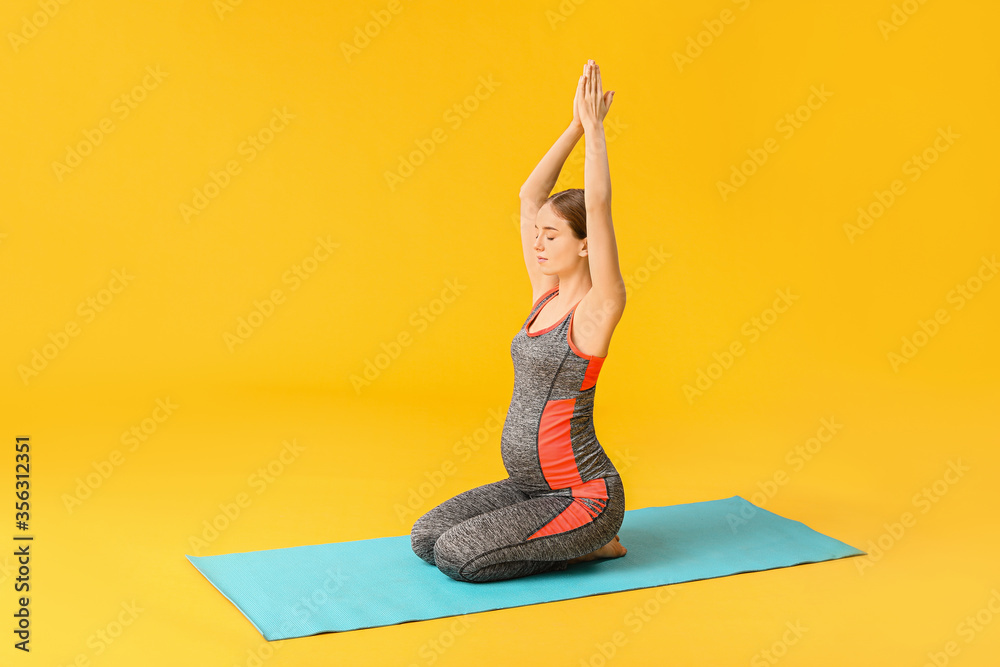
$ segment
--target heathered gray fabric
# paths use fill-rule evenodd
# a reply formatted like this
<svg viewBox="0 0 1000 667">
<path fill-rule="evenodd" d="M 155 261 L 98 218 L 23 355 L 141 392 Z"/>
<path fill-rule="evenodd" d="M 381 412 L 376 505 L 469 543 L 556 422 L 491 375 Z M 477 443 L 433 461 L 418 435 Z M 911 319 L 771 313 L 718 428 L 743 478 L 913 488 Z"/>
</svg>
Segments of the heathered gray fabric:
<svg viewBox="0 0 1000 667">
<path fill-rule="evenodd" d="M 506 470 L 519 487 L 532 494 L 549 493 L 553 490 L 546 482 L 539 462 L 537 442 L 540 420 L 548 400 L 577 398 L 571 424 L 571 442 L 583 482 L 619 474 L 597 440 L 592 419 L 596 386 L 580 391 L 589 361 L 575 354 L 568 343 L 568 333 L 573 309 L 549 331 L 540 335 L 538 327 L 530 337 L 527 332 L 527 324 L 558 291 L 558 287 L 546 296 L 541 297 L 512 341 L 511 352 L 514 364 L 515 378 L 512 398 L 505 421 L 501 441 L 501 453 Z"/>
<path fill-rule="evenodd" d="M 603 511 L 591 522 L 567 532 L 526 539 L 577 500 L 559 496 L 530 496 L 516 487 L 509 478 L 468 490 L 444 502 L 418 519 L 411 533 L 412 548 L 417 555 L 452 578 L 460 581 L 485 582 L 517 578 L 548 571 L 565 569 L 567 560 L 592 552 L 614 539 L 624 520 L 625 497 L 620 477 L 606 477 L 609 498 Z"/>
<path fill-rule="evenodd" d="M 527 335 L 527 323 L 558 291 L 557 287 L 541 297 L 512 341 L 511 352 L 515 370 L 514 390 L 501 437 L 501 453 L 509 478 L 470 489 L 438 505 L 416 521 L 411 532 L 411 544 L 415 554 L 458 581 L 483 582 L 510 579 L 553 570 L 566 569 L 566 561 L 591 552 L 613 540 L 624 519 L 625 499 L 621 478 L 595 436 L 592 419 L 595 386 L 580 391 L 589 361 L 573 352 L 567 337 L 572 310 L 547 332 Z M 582 497 L 574 498 L 574 487 L 554 488 L 547 483 L 538 456 L 538 430 L 547 401 L 576 398 L 570 424 L 570 439 L 582 483 L 603 477 L 609 494 L 606 501 Z M 574 503 L 581 503 L 599 514 L 588 523 L 564 532 L 527 539 Z"/>
</svg>

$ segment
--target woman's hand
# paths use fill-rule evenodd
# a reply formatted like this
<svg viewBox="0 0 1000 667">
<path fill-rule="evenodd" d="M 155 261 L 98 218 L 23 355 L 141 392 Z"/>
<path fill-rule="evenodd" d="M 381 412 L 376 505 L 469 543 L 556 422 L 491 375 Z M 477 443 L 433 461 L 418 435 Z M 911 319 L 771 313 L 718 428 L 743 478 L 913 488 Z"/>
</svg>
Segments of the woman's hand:
<svg viewBox="0 0 1000 667">
<path fill-rule="evenodd" d="M 580 115 L 579 106 L 578 102 L 580 98 L 580 87 L 584 80 L 584 76 L 581 76 L 578 81 L 578 85 L 574 95 L 573 106 L 573 114 L 571 123 L 571 127 L 574 127 L 582 129 L 582 123 Z"/>
<path fill-rule="evenodd" d="M 578 122 L 585 127 L 601 124 L 608 111 L 614 95 L 614 91 L 604 92 L 602 85 L 599 68 L 593 60 L 588 60 L 584 67 L 584 74 L 580 77 L 574 101 L 574 123 Z"/>
</svg>

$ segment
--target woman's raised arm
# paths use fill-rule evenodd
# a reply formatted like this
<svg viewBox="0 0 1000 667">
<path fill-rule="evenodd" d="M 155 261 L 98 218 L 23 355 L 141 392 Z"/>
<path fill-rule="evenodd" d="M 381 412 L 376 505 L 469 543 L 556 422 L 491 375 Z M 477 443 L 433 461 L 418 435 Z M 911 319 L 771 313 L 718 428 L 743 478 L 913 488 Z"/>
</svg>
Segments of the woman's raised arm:
<svg viewBox="0 0 1000 667">
<path fill-rule="evenodd" d="M 547 276 L 542 273 L 536 260 L 533 247 L 536 233 L 534 225 L 538 210 L 548 197 L 555 185 L 564 163 L 578 141 L 585 133 L 578 111 L 576 98 L 574 98 L 572 121 L 536 166 L 520 189 L 520 232 L 524 259 L 533 291 L 533 302 L 541 294 L 555 285 L 559 279 L 555 276 Z M 578 91 L 584 77 L 580 76 Z"/>
<path fill-rule="evenodd" d="M 521 188 L 519 194 L 521 200 L 536 203 L 538 208 L 547 199 L 555 185 L 564 163 L 580 138 L 584 136 L 584 127 L 578 118 L 574 118 L 569 125 L 539 162 Z"/>
<path fill-rule="evenodd" d="M 620 270 L 618 255 L 611 215 L 611 184 L 603 122 L 613 97 L 613 92 L 603 93 L 599 67 L 591 59 L 584 69 L 584 80 L 578 88 L 577 97 L 574 108 L 578 108 L 585 135 L 584 191 L 587 221 L 587 246 L 592 285 L 598 303 L 612 303 L 617 308 L 624 309 L 626 289 Z"/>
</svg>

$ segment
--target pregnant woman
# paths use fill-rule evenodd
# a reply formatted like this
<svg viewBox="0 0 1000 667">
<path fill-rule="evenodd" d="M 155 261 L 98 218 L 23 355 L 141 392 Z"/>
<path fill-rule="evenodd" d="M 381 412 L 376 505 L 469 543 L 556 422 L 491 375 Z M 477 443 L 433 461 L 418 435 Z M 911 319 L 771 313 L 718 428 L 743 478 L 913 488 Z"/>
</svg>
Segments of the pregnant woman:
<svg viewBox="0 0 1000 667">
<path fill-rule="evenodd" d="M 614 93 L 603 93 L 599 68 L 591 59 L 579 80 L 573 104 L 573 120 L 523 184 L 520 194 L 522 248 L 533 292 L 533 307 L 511 344 L 515 375 L 513 394 L 502 432 L 501 453 L 509 478 L 470 489 L 438 505 L 415 521 L 411 534 L 413 552 L 455 580 L 470 582 L 506 580 L 564 568 L 579 561 L 625 556 L 626 550 L 616 535 L 624 519 L 625 499 L 621 477 L 596 438 L 592 417 L 597 378 L 627 299 L 611 219 L 611 187 L 603 123 Z M 569 154 L 581 135 L 585 135 L 584 187 L 549 195 Z"/>
</svg>

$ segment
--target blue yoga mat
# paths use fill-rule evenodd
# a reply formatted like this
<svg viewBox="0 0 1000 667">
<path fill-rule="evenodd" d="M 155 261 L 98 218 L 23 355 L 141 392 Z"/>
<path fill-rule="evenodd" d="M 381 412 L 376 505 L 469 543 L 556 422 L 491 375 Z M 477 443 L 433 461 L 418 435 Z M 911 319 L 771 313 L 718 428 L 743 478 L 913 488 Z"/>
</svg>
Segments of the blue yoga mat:
<svg viewBox="0 0 1000 667">
<path fill-rule="evenodd" d="M 248 619 L 267 641 L 402 623 L 590 596 L 861 555 L 865 552 L 733 496 L 725 499 L 626 511 L 619 535 L 628 552 L 625 557 L 577 563 L 564 570 L 490 583 L 455 582 L 412 552 L 409 535 L 199 557 L 185 556 Z"/>
</svg>

